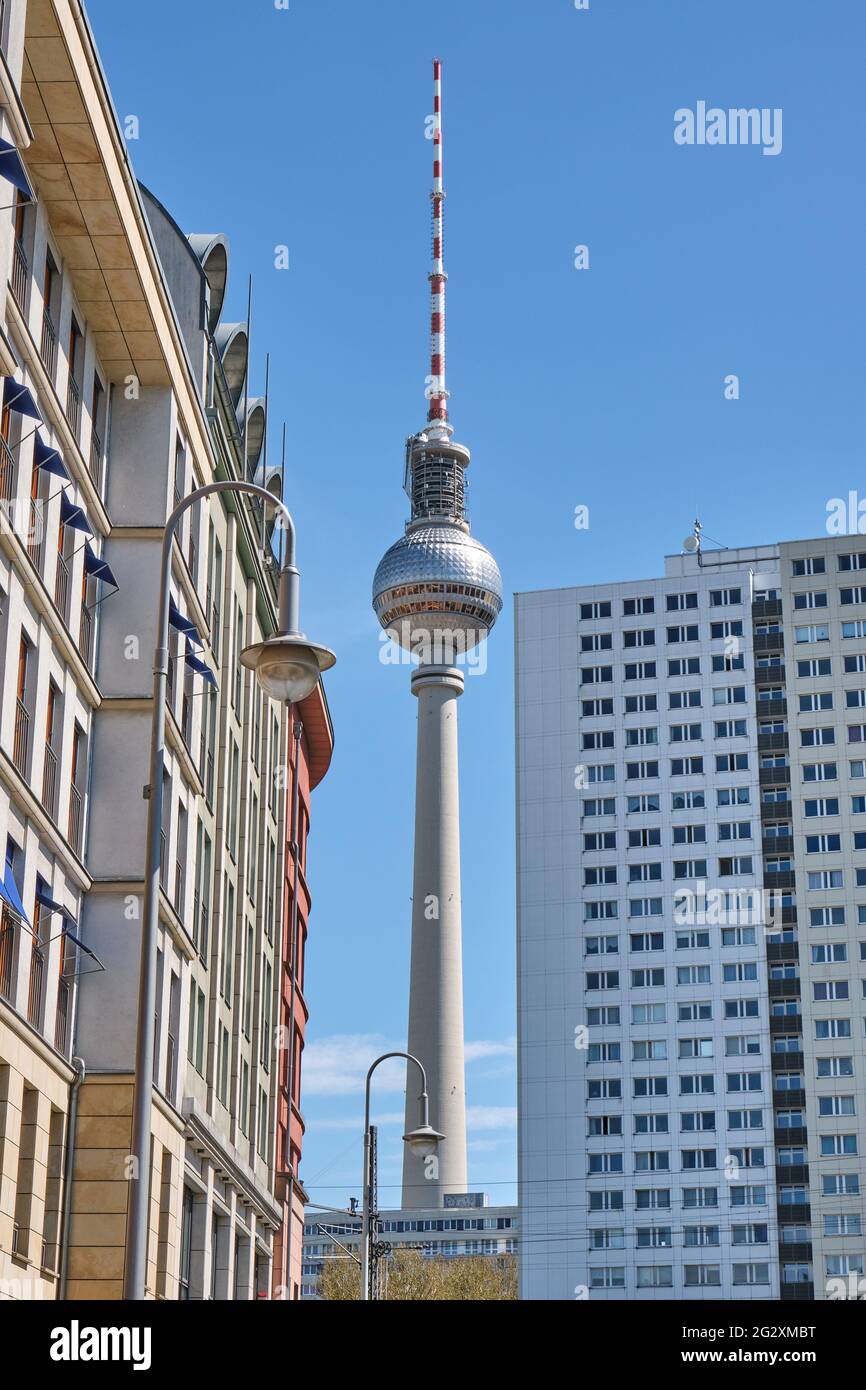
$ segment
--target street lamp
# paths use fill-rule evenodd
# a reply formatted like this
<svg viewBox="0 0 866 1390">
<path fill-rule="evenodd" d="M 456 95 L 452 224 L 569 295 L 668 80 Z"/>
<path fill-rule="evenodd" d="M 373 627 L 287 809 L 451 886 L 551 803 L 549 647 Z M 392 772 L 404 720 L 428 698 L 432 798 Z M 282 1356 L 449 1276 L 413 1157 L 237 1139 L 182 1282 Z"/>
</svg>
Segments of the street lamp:
<svg viewBox="0 0 866 1390">
<path fill-rule="evenodd" d="M 251 494 L 276 507 L 285 520 L 287 532 L 286 560 L 280 574 L 279 631 L 274 637 L 246 649 L 241 655 L 242 665 L 253 670 L 266 693 L 276 700 L 299 702 L 316 688 L 321 672 L 333 666 L 337 657 L 328 649 L 309 642 L 299 628 L 299 573 L 295 564 L 296 536 L 293 518 L 284 503 L 264 488 L 245 481 L 219 480 L 199 488 L 181 500 L 167 519 L 162 541 L 157 635 L 153 672 L 153 701 L 149 770 L 146 860 L 144 882 L 144 906 L 141 942 L 132 1141 L 133 1170 L 128 1204 L 124 1299 L 140 1301 L 145 1299 L 148 1235 L 148 1213 L 157 950 L 159 906 L 166 692 L 169 658 L 168 641 L 172 544 L 178 522 L 187 509 L 210 494 L 229 491 Z"/>
<path fill-rule="evenodd" d="M 433 1129 L 429 1122 L 429 1104 L 426 1073 L 422 1063 L 412 1054 L 400 1052 L 389 1052 L 376 1059 L 369 1068 L 366 1079 L 365 1100 L 364 1162 L 362 1190 L 363 1194 L 361 1236 L 361 1301 L 369 1301 L 369 1287 L 371 1202 L 370 1150 L 371 1146 L 370 1105 L 371 1080 L 373 1073 L 382 1062 L 390 1058 L 401 1057 L 414 1064 L 421 1073 L 422 1089 L 419 1097 L 420 1125 L 403 1135 L 403 1141 L 421 1158 L 434 1156 L 444 1136 Z"/>
<path fill-rule="evenodd" d="M 291 517 L 287 509 L 280 503 L 287 521 L 289 539 L 286 561 L 280 576 L 279 617 L 279 632 L 266 640 L 243 650 L 240 663 L 248 669 L 253 669 L 263 690 L 275 700 L 291 703 L 298 703 L 316 687 L 321 673 L 334 665 L 336 658 L 329 649 L 309 642 L 305 635 L 299 631 L 299 594 L 300 576 L 295 564 L 295 534 Z M 273 495 L 262 489 L 255 489 L 274 501 Z"/>
</svg>

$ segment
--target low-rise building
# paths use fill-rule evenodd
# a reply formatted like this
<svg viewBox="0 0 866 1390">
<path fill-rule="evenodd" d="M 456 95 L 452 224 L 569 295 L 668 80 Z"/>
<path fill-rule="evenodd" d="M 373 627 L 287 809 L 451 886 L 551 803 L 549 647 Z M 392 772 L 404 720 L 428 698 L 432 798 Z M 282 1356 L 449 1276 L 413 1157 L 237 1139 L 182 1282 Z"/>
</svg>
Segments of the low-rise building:
<svg viewBox="0 0 866 1390">
<path fill-rule="evenodd" d="M 379 1213 L 377 1239 L 394 1249 L 418 1249 L 426 1256 L 442 1258 L 474 1257 L 487 1258 L 518 1254 L 519 1237 L 517 1208 L 512 1206 L 491 1206 L 485 1193 L 444 1194 L 444 1205 L 428 1209 L 384 1210 Z M 308 1209 L 304 1229 L 302 1298 L 309 1301 L 318 1299 L 318 1279 L 328 1259 L 350 1259 L 360 1246 L 360 1215 L 339 1216 L 327 1211 L 319 1217 Z"/>
</svg>

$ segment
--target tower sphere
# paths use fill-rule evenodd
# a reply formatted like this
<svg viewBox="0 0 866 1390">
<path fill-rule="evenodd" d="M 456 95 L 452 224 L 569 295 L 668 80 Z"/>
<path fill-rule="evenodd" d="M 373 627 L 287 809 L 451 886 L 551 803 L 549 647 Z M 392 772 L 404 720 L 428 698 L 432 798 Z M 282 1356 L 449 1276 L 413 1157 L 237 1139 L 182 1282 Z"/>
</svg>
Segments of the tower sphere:
<svg viewBox="0 0 866 1390">
<path fill-rule="evenodd" d="M 469 650 L 485 637 L 494 624 L 502 608 L 502 580 L 498 566 L 489 551 L 462 526 L 449 521 L 430 521 L 410 526 L 405 535 L 388 549 L 377 568 L 373 585 L 373 606 L 380 623 L 403 646 L 410 649 L 422 639 L 433 643 L 442 632 L 462 633 L 463 650 Z"/>
</svg>

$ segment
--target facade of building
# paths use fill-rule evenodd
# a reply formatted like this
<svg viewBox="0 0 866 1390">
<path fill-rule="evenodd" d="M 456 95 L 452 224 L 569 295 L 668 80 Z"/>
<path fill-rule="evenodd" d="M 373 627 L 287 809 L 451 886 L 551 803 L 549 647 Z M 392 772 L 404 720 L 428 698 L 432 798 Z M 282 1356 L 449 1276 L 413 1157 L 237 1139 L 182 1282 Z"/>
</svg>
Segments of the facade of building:
<svg viewBox="0 0 866 1390">
<path fill-rule="evenodd" d="M 0 8 L 2 135 L 0 174 L 24 178 L 14 207 L 0 218 L 0 250 L 9 274 L 0 346 L 4 407 L 0 424 L 0 486 L 4 503 L 0 550 L 0 655 L 4 673 L 0 736 L 0 832 L 6 847 L 0 951 L 0 1297 L 116 1298 L 121 1294 L 125 1251 L 152 683 L 160 547 L 166 519 L 182 496 L 217 478 L 249 479 L 279 493 L 280 478 L 264 472 L 265 408 L 249 391 L 246 329 L 221 319 L 230 266 L 223 236 L 185 236 L 155 197 L 136 182 L 83 8 L 73 0 L 7 0 Z M 321 688 L 294 715 L 265 696 L 237 658 L 276 629 L 278 546 L 257 499 L 224 494 L 186 513 L 171 553 L 172 630 L 166 739 L 147 1291 L 151 1298 L 269 1298 L 277 1287 L 273 1252 L 286 1216 L 280 1117 L 287 855 L 294 853 L 286 806 L 291 722 L 307 724 L 300 759 L 306 833 L 309 789 L 324 775 L 329 721 Z"/>
<path fill-rule="evenodd" d="M 311 899 L 307 868 L 307 851 L 310 823 L 310 794 L 328 771 L 335 740 L 322 685 L 293 709 L 288 740 L 288 762 L 283 930 L 279 990 L 280 1045 L 278 1056 L 279 1079 L 276 1146 L 277 1196 L 282 1205 L 282 1222 L 276 1238 L 272 1281 L 273 1296 L 297 1300 L 301 1295 L 305 1205 L 307 1196 L 299 1177 L 304 1129 L 300 1100 L 304 1036 L 309 1013 L 305 983 L 305 962 Z"/>
<path fill-rule="evenodd" d="M 4 286 L 0 351 L 4 405 L 0 422 L 0 585 L 2 688 L 0 719 L 0 832 L 5 850 L 0 937 L 0 1298 L 52 1298 L 59 1292 L 66 1199 L 70 1100 L 77 1075 L 72 1059 L 82 954 L 76 935 L 92 880 L 85 853 L 90 798 L 89 770 L 95 720 L 101 701 L 96 669 L 99 608 L 93 560 L 102 558 L 110 525 L 107 508 L 106 427 L 113 368 L 95 325 L 81 307 L 87 295 L 75 284 L 57 237 L 61 232 L 75 242 L 71 226 L 51 217 L 55 196 L 70 218 L 87 181 L 98 175 L 82 136 L 75 188 L 50 185 L 62 154 L 54 143 L 38 203 L 29 196 L 27 180 L 15 182 L 14 154 L 3 153 L 0 204 L 15 204 L 0 215 L 0 255 Z M 51 95 L 51 116 L 40 97 L 40 81 L 49 75 L 34 54 L 43 30 L 23 3 L 6 3 L 0 8 L 0 112 L 4 145 L 22 153 L 30 168 L 56 132 L 75 142 L 83 128 L 79 121 L 57 109 L 70 88 L 64 81 Z"/>
<path fill-rule="evenodd" d="M 379 1227 L 380 1239 L 394 1248 L 420 1249 L 425 1256 L 441 1258 L 476 1257 L 492 1258 L 519 1254 L 518 1210 L 511 1206 L 489 1206 L 485 1193 L 446 1194 L 443 1205 L 426 1209 L 415 1208 L 380 1212 Z M 304 1230 L 302 1299 L 309 1301 L 318 1299 L 318 1278 L 327 1259 L 351 1258 L 347 1251 L 357 1252 L 360 1242 L 360 1218 L 326 1215 L 318 1219 L 314 1213 L 308 1213 Z"/>
<path fill-rule="evenodd" d="M 866 1123 L 866 762 L 861 755 L 866 732 L 866 586 L 857 582 L 866 560 L 862 537 L 848 536 L 669 557 L 663 578 L 524 594 L 516 597 L 519 1073 L 519 1196 L 522 1238 L 521 1297 L 532 1299 L 785 1299 L 838 1297 L 863 1275 Z"/>
</svg>

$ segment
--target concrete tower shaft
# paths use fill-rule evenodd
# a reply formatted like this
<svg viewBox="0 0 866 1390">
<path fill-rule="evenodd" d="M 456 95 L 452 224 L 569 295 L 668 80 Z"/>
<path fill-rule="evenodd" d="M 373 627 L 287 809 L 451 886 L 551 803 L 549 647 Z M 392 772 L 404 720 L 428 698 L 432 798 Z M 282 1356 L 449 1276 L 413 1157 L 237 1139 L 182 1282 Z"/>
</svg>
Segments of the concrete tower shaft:
<svg viewBox="0 0 866 1390">
<path fill-rule="evenodd" d="M 418 701 L 415 835 L 408 1050 L 422 1061 L 427 1071 L 432 1122 L 445 1136 L 434 1161 L 420 1159 L 406 1148 L 403 1172 L 403 1207 L 420 1208 L 443 1205 L 444 1194 L 467 1191 L 466 1110 L 464 1056 L 457 700 L 464 690 L 464 677 L 458 668 L 423 666 L 413 675 L 412 690 Z M 417 1098 L 407 1091 L 406 1116 L 407 1131 L 417 1123 Z"/>
</svg>

